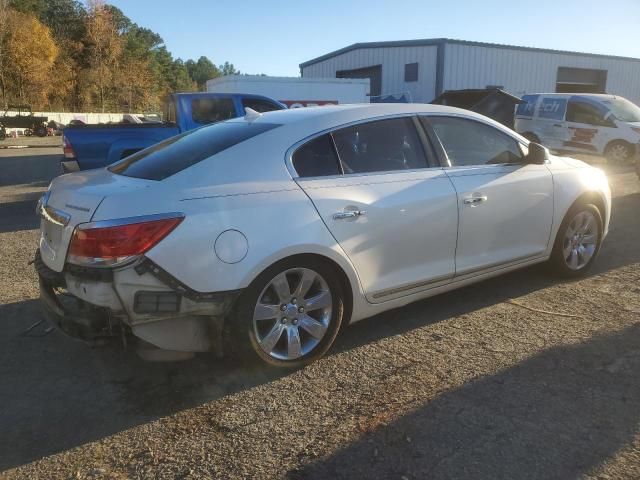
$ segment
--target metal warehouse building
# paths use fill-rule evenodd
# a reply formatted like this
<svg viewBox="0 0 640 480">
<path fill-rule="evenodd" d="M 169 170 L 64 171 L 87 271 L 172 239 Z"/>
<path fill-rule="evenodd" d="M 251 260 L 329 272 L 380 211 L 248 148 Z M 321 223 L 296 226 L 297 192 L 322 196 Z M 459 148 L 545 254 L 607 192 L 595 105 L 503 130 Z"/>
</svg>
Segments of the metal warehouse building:
<svg viewBox="0 0 640 480">
<path fill-rule="evenodd" d="M 300 64 L 301 75 L 306 78 L 370 78 L 371 96 L 404 95 L 414 102 L 429 102 L 445 90 L 494 87 L 500 87 L 517 96 L 535 92 L 594 93 L 610 93 L 620 95 L 640 105 L 640 59 L 534 48 L 445 39 L 418 40 L 357 43 Z"/>
</svg>

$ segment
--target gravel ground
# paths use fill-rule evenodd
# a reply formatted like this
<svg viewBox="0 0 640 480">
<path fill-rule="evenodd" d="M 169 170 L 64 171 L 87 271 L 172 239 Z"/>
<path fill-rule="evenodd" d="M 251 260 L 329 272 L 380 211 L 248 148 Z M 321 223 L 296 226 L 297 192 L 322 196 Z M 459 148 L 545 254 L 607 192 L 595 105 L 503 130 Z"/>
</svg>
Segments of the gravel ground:
<svg viewBox="0 0 640 480">
<path fill-rule="evenodd" d="M 541 267 L 530 268 L 376 316 L 346 329 L 329 355 L 305 369 L 287 373 L 201 356 L 183 363 L 165 364 L 143 363 L 132 352 L 115 347 L 93 350 L 53 332 L 47 335 L 40 326 L 27 336 L 20 333 L 40 318 L 35 275 L 27 264 L 35 249 L 37 221 L 32 214 L 36 198 L 57 170 L 60 149 L 0 150 L 0 406 L 0 478 L 278 478 L 301 479 L 350 478 L 386 479 L 443 478 L 640 478 L 640 214 L 640 183 L 630 169 L 608 169 L 614 195 L 612 228 L 591 276 L 579 281 L 565 282 L 548 277 Z"/>
</svg>

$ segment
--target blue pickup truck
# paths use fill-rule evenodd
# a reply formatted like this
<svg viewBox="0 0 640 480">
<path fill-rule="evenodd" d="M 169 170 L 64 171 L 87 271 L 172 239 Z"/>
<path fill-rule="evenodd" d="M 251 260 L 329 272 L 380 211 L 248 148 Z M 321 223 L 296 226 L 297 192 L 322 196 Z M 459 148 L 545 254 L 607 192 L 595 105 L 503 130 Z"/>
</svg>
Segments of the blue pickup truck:
<svg viewBox="0 0 640 480">
<path fill-rule="evenodd" d="M 259 95 L 204 93 L 176 93 L 168 96 L 163 111 L 164 122 L 152 122 L 90 125 L 79 124 L 67 126 L 63 132 L 63 144 L 64 158 L 61 163 L 63 173 L 102 167 L 110 164 L 170 137 L 211 123 L 245 115 L 245 108 L 250 108 L 260 113 L 275 110 L 285 109 L 286 106 L 274 100 Z"/>
</svg>

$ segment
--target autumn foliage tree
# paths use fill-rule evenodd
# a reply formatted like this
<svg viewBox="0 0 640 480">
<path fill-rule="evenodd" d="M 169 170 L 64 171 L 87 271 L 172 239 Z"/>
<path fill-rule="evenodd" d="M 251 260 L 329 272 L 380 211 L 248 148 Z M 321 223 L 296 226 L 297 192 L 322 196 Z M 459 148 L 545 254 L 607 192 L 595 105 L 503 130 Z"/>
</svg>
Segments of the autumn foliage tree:
<svg viewBox="0 0 640 480">
<path fill-rule="evenodd" d="M 126 111 L 130 112 L 159 111 L 164 96 L 171 92 L 204 89 L 206 80 L 224 74 L 239 73 L 230 62 L 217 66 L 204 55 L 196 61 L 174 59 L 158 34 L 133 22 L 119 9 L 100 0 L 89 0 L 85 3 L 78 0 L 0 0 L 0 108 L 10 103 L 30 103 L 34 110 Z"/>
</svg>

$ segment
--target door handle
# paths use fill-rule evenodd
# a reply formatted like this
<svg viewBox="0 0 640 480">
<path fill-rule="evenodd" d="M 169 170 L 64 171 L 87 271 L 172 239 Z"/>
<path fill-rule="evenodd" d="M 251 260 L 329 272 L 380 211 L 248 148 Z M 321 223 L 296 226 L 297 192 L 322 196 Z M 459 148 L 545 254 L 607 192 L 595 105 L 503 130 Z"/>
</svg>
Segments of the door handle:
<svg viewBox="0 0 640 480">
<path fill-rule="evenodd" d="M 339 220 L 352 218 L 356 218 L 362 216 L 366 214 L 366 211 L 360 210 L 349 210 L 351 211 L 346 211 L 338 212 L 333 214 L 333 219 L 335 220 Z"/>
<path fill-rule="evenodd" d="M 560 124 L 555 124 L 552 126 L 561 128 L 564 126 Z"/>
<path fill-rule="evenodd" d="M 487 200 L 487 196 L 475 196 L 477 197 L 473 197 L 464 199 L 463 203 L 467 205 L 475 206 L 476 205 Z"/>
</svg>

